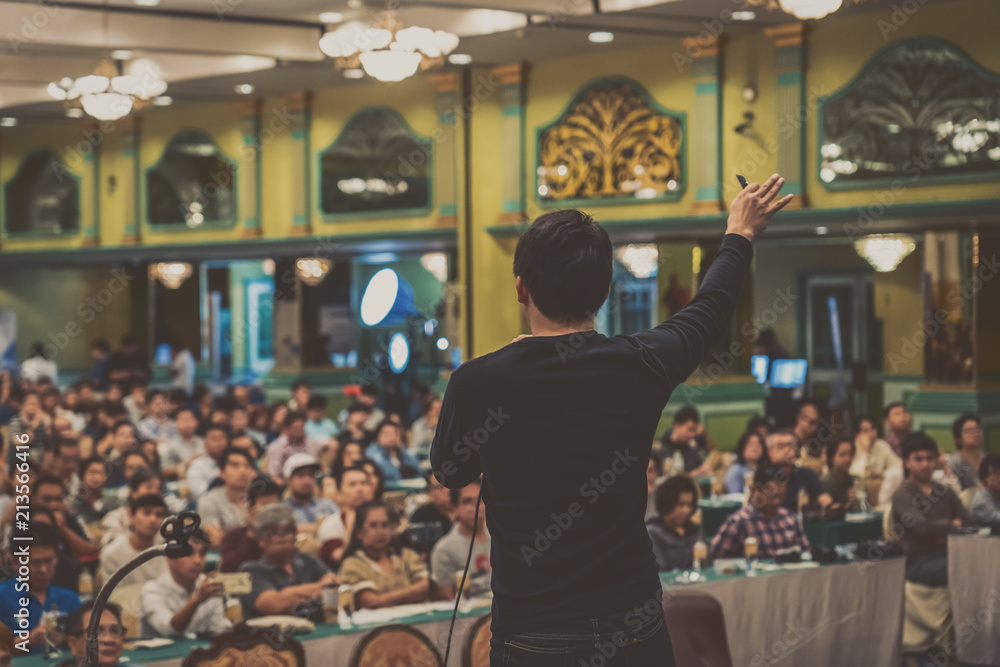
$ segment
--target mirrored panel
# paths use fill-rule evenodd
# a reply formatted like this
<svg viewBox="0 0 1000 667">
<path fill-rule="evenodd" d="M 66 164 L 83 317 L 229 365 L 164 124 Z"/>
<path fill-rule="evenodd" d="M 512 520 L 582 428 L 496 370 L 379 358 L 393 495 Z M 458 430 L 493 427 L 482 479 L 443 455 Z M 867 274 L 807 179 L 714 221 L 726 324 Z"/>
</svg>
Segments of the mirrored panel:
<svg viewBox="0 0 1000 667">
<path fill-rule="evenodd" d="M 237 204 L 235 189 L 235 163 L 224 156 L 212 139 L 206 133 L 195 130 L 187 130 L 176 135 L 170 142 L 159 162 L 147 171 L 147 212 L 149 225 L 185 225 L 190 228 L 197 228 L 206 224 L 236 222 Z"/>
<path fill-rule="evenodd" d="M 57 235 L 78 230 L 80 225 L 79 183 L 76 176 L 70 173 L 54 154 L 46 151 L 40 151 L 31 154 L 23 161 L 16 175 L 6 185 L 5 191 L 6 207 L 6 231 L 13 234 L 22 233 L 45 235 Z"/>
</svg>

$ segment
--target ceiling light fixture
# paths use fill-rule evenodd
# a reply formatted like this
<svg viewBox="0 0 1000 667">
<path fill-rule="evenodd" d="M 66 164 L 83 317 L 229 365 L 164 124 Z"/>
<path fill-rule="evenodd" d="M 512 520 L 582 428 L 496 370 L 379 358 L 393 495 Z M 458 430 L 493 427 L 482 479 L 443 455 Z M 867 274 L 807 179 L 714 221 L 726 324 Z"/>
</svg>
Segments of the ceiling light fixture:
<svg viewBox="0 0 1000 667">
<path fill-rule="evenodd" d="M 344 15 L 339 12 L 324 12 L 318 15 L 319 21 L 325 24 L 336 24 L 342 22 L 344 19 Z"/>
<path fill-rule="evenodd" d="M 188 277 L 192 276 L 193 270 L 191 264 L 184 262 L 170 262 L 166 263 L 161 263 L 151 264 L 148 269 L 148 275 L 151 280 L 156 279 L 169 289 L 178 289 Z"/>
<path fill-rule="evenodd" d="M 612 32 L 602 31 L 597 31 L 589 34 L 588 38 L 591 43 L 611 43 L 614 39 L 614 35 Z"/>
<path fill-rule="evenodd" d="M 17 118 L 11 117 L 4 117 L 0 119 L 0 127 L 16 127 L 18 122 Z"/>
<path fill-rule="evenodd" d="M 629 271 L 635 278 L 644 279 L 656 276 L 658 265 L 658 246 L 654 244 L 630 244 L 626 246 L 617 248 L 615 253 L 617 258 Z"/>
<path fill-rule="evenodd" d="M 235 93 L 242 95 L 250 95 L 255 91 L 255 87 L 251 84 L 239 84 L 234 87 Z"/>
<path fill-rule="evenodd" d="M 472 56 L 468 54 L 450 54 L 447 59 L 450 64 L 457 65 L 466 65 L 471 64 L 472 60 Z"/>
<path fill-rule="evenodd" d="M 149 7 L 154 7 L 160 5 L 160 0 L 134 0 L 134 4 L 138 6 Z"/>
<path fill-rule="evenodd" d="M 173 102 L 173 98 L 169 96 L 160 96 L 153 99 L 153 106 L 170 106 Z"/>
<path fill-rule="evenodd" d="M 81 108 L 88 114 L 100 120 L 117 120 L 136 110 L 149 106 L 153 99 L 163 94 L 167 88 L 157 65 L 150 60 L 136 60 L 123 73 L 121 61 L 103 60 L 92 74 L 74 79 L 67 77 L 49 84 L 47 90 L 53 98 L 62 101 L 68 109 Z"/>
<path fill-rule="evenodd" d="M 128 50 L 119 49 L 111 52 L 111 58 L 115 60 L 131 60 L 133 56 L 133 52 Z"/>
<path fill-rule="evenodd" d="M 872 266 L 878 272 L 891 272 L 908 256 L 916 249 L 916 243 L 913 237 L 905 234 L 883 234 L 866 236 L 856 240 L 854 244 L 856 252 Z"/>
<path fill-rule="evenodd" d="M 316 286 L 321 283 L 329 271 L 333 264 L 330 260 L 322 258 L 301 258 L 296 261 L 296 271 L 297 275 L 302 282 L 309 286 Z"/>
<path fill-rule="evenodd" d="M 319 46 L 322 51 L 335 60 L 336 67 L 344 70 L 363 68 L 367 74 L 381 81 L 400 81 L 414 75 L 418 69 L 425 70 L 442 65 L 445 57 L 457 47 L 460 38 L 453 33 L 416 26 L 403 27 L 392 7 L 388 7 L 379 17 L 375 25 L 370 26 L 357 22 L 348 23 L 333 31 L 325 33 L 320 39 Z"/>
<path fill-rule="evenodd" d="M 756 12 L 748 10 L 742 11 L 733 11 L 731 14 L 731 18 L 735 21 L 752 21 L 756 19 Z"/>
<path fill-rule="evenodd" d="M 343 76 L 348 79 L 360 79 L 364 78 L 365 74 L 364 69 L 348 69 L 343 71 Z"/>
<path fill-rule="evenodd" d="M 747 4 L 758 7 L 762 7 L 769 11 L 780 9 L 800 20 L 813 20 L 821 18 L 839 9 L 843 5 L 851 2 L 858 3 L 863 0 L 747 0 Z M 735 11 L 732 16 L 735 20 Z"/>
</svg>

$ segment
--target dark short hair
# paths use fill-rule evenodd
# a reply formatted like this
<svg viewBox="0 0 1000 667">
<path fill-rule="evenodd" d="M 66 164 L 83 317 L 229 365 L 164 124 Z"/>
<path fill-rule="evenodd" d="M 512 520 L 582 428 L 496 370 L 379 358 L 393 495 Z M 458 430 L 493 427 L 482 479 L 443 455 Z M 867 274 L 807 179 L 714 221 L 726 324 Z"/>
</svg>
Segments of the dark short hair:
<svg viewBox="0 0 1000 667">
<path fill-rule="evenodd" d="M 59 477 L 52 475 L 41 475 L 34 480 L 33 489 L 33 495 L 42 485 L 57 485 L 62 489 L 64 493 L 67 491 L 65 484 Z"/>
<path fill-rule="evenodd" d="M 345 475 L 349 472 L 359 472 L 364 473 L 367 479 L 368 472 L 360 463 L 339 469 L 334 477 L 337 484 L 338 489 L 342 486 L 342 482 Z"/>
<path fill-rule="evenodd" d="M 78 468 L 78 475 L 82 478 L 91 465 L 97 464 L 101 465 L 107 475 L 106 463 L 103 458 L 97 455 L 93 455 L 86 458 L 81 461 Z"/>
<path fill-rule="evenodd" d="M 653 462 L 658 477 L 663 475 L 663 455 L 659 452 L 655 450 L 651 450 L 650 457 L 650 461 Z M 648 462 L 647 465 L 648 468 Z"/>
<path fill-rule="evenodd" d="M 111 347 L 108 341 L 104 338 L 98 338 L 91 341 L 89 345 L 89 349 L 96 349 L 106 353 L 110 352 Z"/>
<path fill-rule="evenodd" d="M 260 498 L 273 495 L 280 498 L 284 491 L 284 487 L 274 482 L 272 478 L 265 474 L 258 474 L 252 481 L 247 494 L 249 505 L 254 506 Z"/>
<path fill-rule="evenodd" d="M 160 389 L 148 389 L 145 394 L 146 402 L 149 403 L 158 396 L 160 396 L 166 399 L 166 392 Z"/>
<path fill-rule="evenodd" d="M 833 445 L 826 448 L 826 453 L 827 465 L 832 470 L 833 466 L 834 457 L 842 444 L 848 444 L 851 449 L 852 457 L 856 455 L 857 451 L 853 437 L 843 436 L 836 439 L 832 444 Z"/>
<path fill-rule="evenodd" d="M 662 517 L 670 513 L 676 507 L 682 493 L 689 492 L 693 494 L 693 499 L 697 504 L 698 489 L 693 479 L 686 475 L 677 475 L 667 479 L 654 490 L 654 502 L 657 513 Z"/>
<path fill-rule="evenodd" d="M 68 635 L 76 637 L 85 633 L 87 629 L 83 622 L 84 617 L 92 611 L 97 600 L 88 600 L 81 605 L 77 610 L 68 616 L 66 627 L 66 631 Z M 104 611 L 109 611 L 114 615 L 119 625 L 123 625 L 123 619 L 121 607 L 115 603 L 107 602 L 104 607 Z"/>
<path fill-rule="evenodd" d="M 855 420 L 853 424 L 853 431 L 854 435 L 859 434 L 863 423 L 867 421 L 867 422 L 871 423 L 873 428 L 878 432 L 878 426 L 874 419 L 866 415 L 859 415 Z"/>
<path fill-rule="evenodd" d="M 158 507 L 164 509 L 165 512 L 170 513 L 163 496 L 156 494 L 146 494 L 129 500 L 129 512 L 133 514 L 140 509 L 145 508 L 154 508 Z"/>
<path fill-rule="evenodd" d="M 745 455 L 746 448 L 752 438 L 758 438 L 762 450 L 761 463 L 768 460 L 767 446 L 764 438 L 755 430 L 749 430 L 740 436 L 736 446 L 735 453 L 736 458 L 739 463 L 744 465 L 746 464 Z"/>
<path fill-rule="evenodd" d="M 224 469 L 228 463 L 229 458 L 234 455 L 244 457 L 252 468 L 256 468 L 256 462 L 252 456 L 244 449 L 228 445 L 219 456 L 217 460 L 217 464 L 220 471 Z"/>
<path fill-rule="evenodd" d="M 613 274 L 612 244 L 606 231 L 588 215 L 576 209 L 565 209 L 544 214 L 538 217 L 518 240 L 513 259 L 513 274 L 521 279 L 537 309 L 546 317 L 557 322 L 574 322 L 594 315 L 607 298 Z"/>
<path fill-rule="evenodd" d="M 217 423 L 209 423 L 206 427 L 204 433 L 207 436 L 208 433 L 212 431 L 221 431 L 225 435 L 228 441 L 230 436 L 230 432 L 228 427 L 226 425 Z"/>
<path fill-rule="evenodd" d="M 906 411 L 906 404 L 902 401 L 892 401 L 885 406 L 883 415 L 884 419 L 888 418 L 891 411 L 898 407 L 902 407 Z"/>
<path fill-rule="evenodd" d="M 770 432 L 773 426 L 769 418 L 764 416 L 755 416 L 749 419 L 746 426 L 746 432 L 759 430 L 762 426 L 767 428 Z"/>
<path fill-rule="evenodd" d="M 789 481 L 789 473 L 784 466 L 778 465 L 769 461 L 761 465 L 759 465 L 754 475 L 754 485 L 759 488 L 766 488 L 767 484 L 773 482 L 777 484 L 787 484 Z"/>
<path fill-rule="evenodd" d="M 325 410 L 328 402 L 326 397 L 319 394 L 312 394 L 307 402 L 306 409 L 309 410 L 321 409 Z"/>
<path fill-rule="evenodd" d="M 298 389 L 302 387 L 309 388 L 311 389 L 311 385 L 309 381 L 304 378 L 299 378 L 292 382 L 291 386 L 291 390 L 293 393 Z"/>
<path fill-rule="evenodd" d="M 384 428 L 391 426 L 397 429 L 402 436 L 403 430 L 402 425 L 388 418 L 381 421 L 375 428 L 372 434 L 373 441 L 376 441 Z"/>
<path fill-rule="evenodd" d="M 52 548 L 58 551 L 59 537 L 55 526 L 33 520 L 30 524 L 31 548 Z M 40 508 L 32 508 L 33 512 Z"/>
<path fill-rule="evenodd" d="M 912 454 L 923 451 L 931 452 L 936 455 L 939 453 L 939 449 L 935 441 L 925 433 L 918 431 L 907 434 L 904 438 L 901 445 L 902 451 L 902 457 L 904 461 L 909 458 Z"/>
<path fill-rule="evenodd" d="M 459 503 L 460 498 L 462 489 L 466 487 L 459 488 L 454 488 L 450 489 L 450 496 L 452 504 L 457 507 Z M 482 478 L 481 476 L 471 482 L 466 486 L 477 485 L 481 488 L 482 482 Z"/>
<path fill-rule="evenodd" d="M 350 404 L 347 411 L 349 413 L 363 412 L 367 414 L 371 414 L 373 410 L 372 407 L 366 404 L 359 401 L 357 401 Z"/>
<path fill-rule="evenodd" d="M 143 467 L 138 469 L 128 481 L 128 486 L 131 491 L 136 491 L 143 484 L 154 479 L 160 480 L 162 489 L 163 485 L 163 477 L 157 472 L 148 467 Z"/>
<path fill-rule="evenodd" d="M 982 427 L 982 422 L 981 418 L 978 414 L 970 412 L 965 412 L 954 420 L 952 428 L 953 435 L 956 441 L 960 441 L 961 439 L 962 431 L 966 422 L 971 421 L 975 422 L 978 426 Z"/>
<path fill-rule="evenodd" d="M 380 500 L 385 491 L 385 475 L 380 466 L 374 461 L 367 457 L 365 457 L 357 461 L 356 465 L 364 468 L 367 464 L 373 467 L 377 481 L 375 491 L 375 499 Z"/>
<path fill-rule="evenodd" d="M 67 447 L 79 447 L 80 443 L 77 439 L 70 437 L 58 437 L 50 440 L 46 445 L 46 450 L 50 453 L 56 456 L 60 456 L 62 448 Z"/>
<path fill-rule="evenodd" d="M 283 427 L 287 428 L 293 425 L 297 421 L 301 421 L 306 422 L 308 419 L 306 413 L 300 410 L 289 410 L 283 422 Z"/>
<path fill-rule="evenodd" d="M 183 405 L 179 407 L 174 416 L 175 422 L 181 413 L 187 412 L 197 419 L 197 415 L 195 409 L 187 405 Z"/>
<path fill-rule="evenodd" d="M 692 406 L 685 406 L 676 411 L 673 417 L 673 424 L 682 424 L 693 421 L 696 423 L 700 423 L 700 417 L 698 411 Z"/>
<path fill-rule="evenodd" d="M 982 461 L 978 471 L 980 480 L 982 481 L 994 471 L 1000 470 L 1000 455 L 996 454 L 988 454 Z"/>
</svg>

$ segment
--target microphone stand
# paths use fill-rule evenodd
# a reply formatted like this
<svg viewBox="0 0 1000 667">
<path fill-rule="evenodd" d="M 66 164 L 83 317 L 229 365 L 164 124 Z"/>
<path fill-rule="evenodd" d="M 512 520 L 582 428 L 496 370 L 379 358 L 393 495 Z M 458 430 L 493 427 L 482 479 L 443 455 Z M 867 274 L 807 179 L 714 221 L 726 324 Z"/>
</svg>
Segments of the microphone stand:
<svg viewBox="0 0 1000 667">
<path fill-rule="evenodd" d="M 194 511 L 185 511 L 176 516 L 168 517 L 161 526 L 160 533 L 167 542 L 148 548 L 117 570 L 104 585 L 95 600 L 87 630 L 86 645 L 86 656 L 82 667 L 99 667 L 99 634 L 101 618 L 111 593 L 126 576 L 145 563 L 159 556 L 175 559 L 186 557 L 193 553 L 193 548 L 189 543 L 190 538 L 200 525 L 200 516 Z"/>
</svg>

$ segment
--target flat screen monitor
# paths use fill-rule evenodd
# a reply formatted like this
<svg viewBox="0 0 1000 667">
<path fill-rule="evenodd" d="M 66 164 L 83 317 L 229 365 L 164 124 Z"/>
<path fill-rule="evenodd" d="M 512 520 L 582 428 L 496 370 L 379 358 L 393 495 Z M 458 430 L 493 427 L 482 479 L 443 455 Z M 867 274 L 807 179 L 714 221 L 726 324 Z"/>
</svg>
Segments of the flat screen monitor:
<svg viewBox="0 0 1000 667">
<path fill-rule="evenodd" d="M 806 380 L 807 370 L 807 360 L 803 359 L 781 359 L 775 360 L 771 363 L 770 383 L 773 388 L 795 388 L 804 384 Z"/>
<path fill-rule="evenodd" d="M 766 355 L 753 355 L 751 358 L 751 372 L 758 384 L 763 384 L 767 383 L 769 364 L 769 357 Z"/>
</svg>

